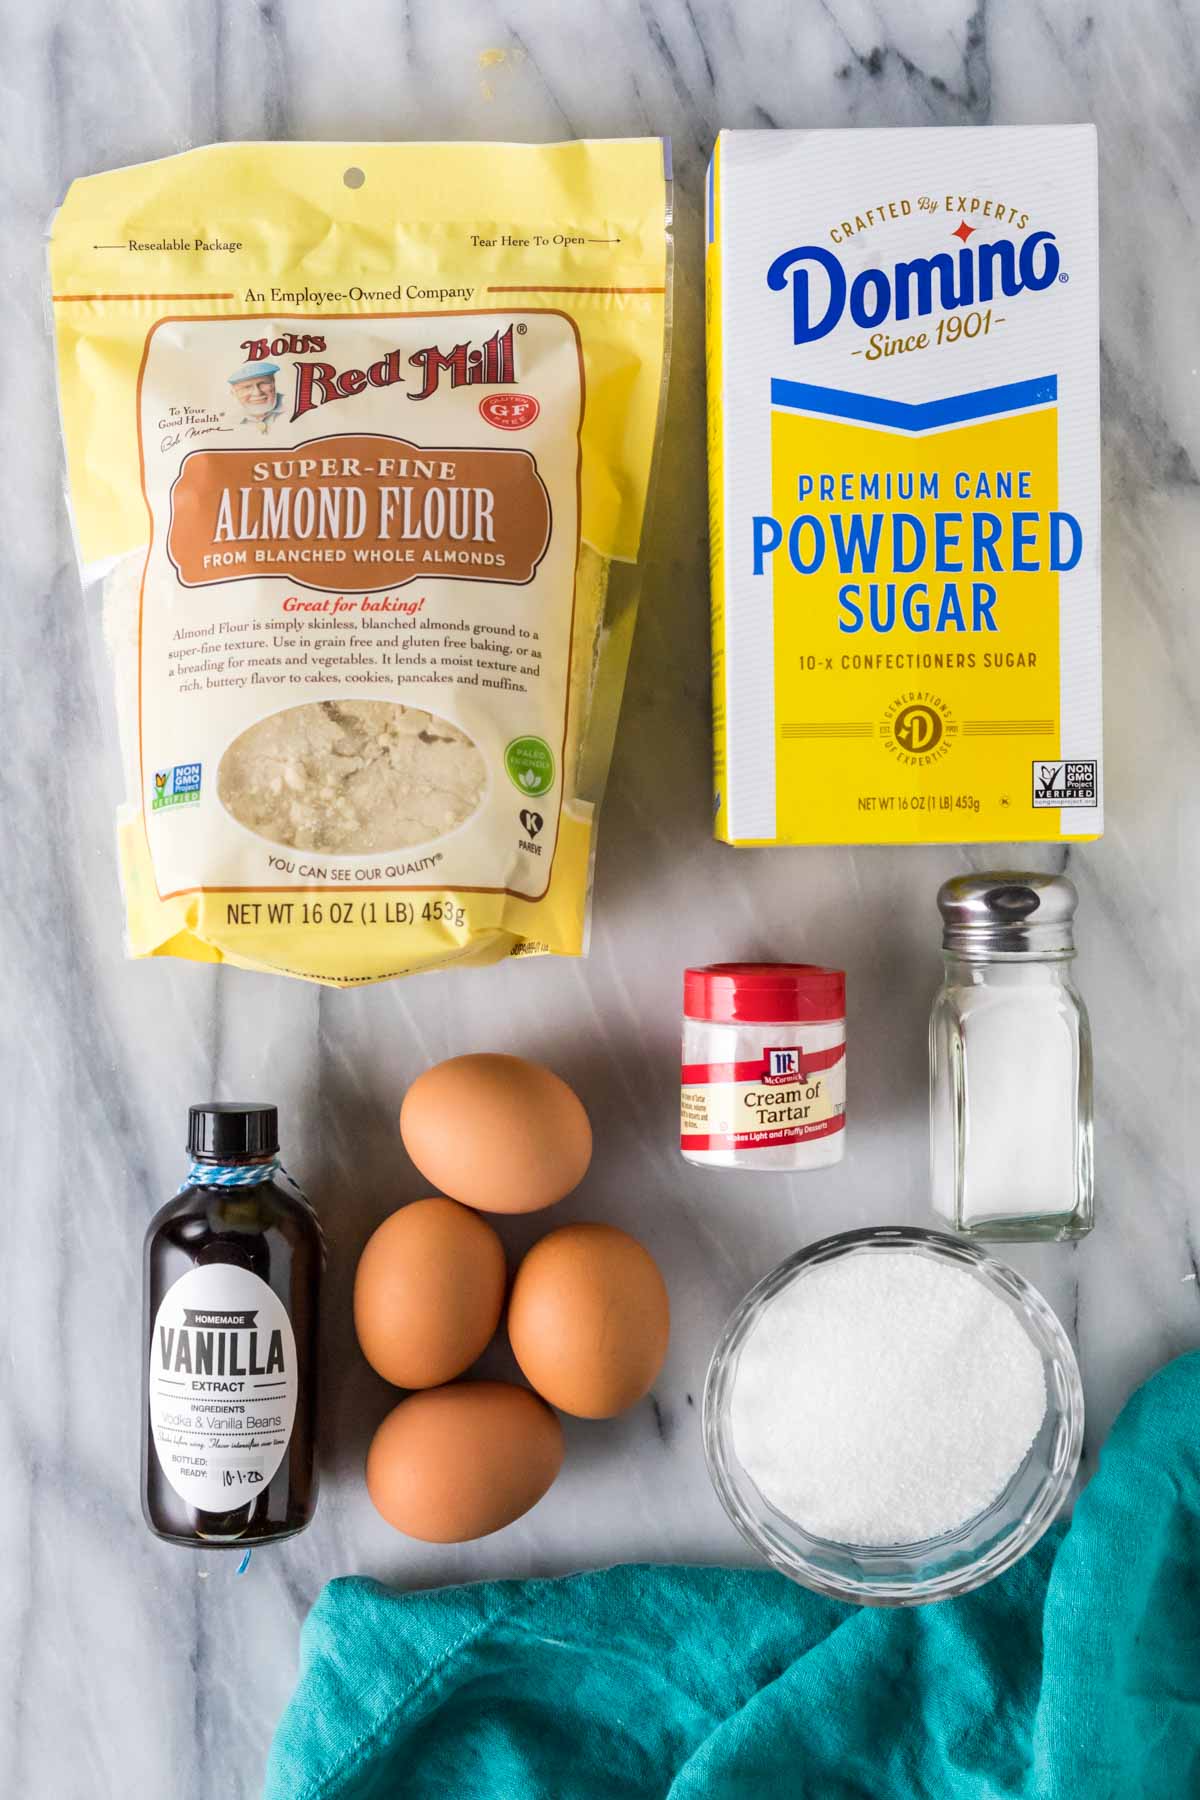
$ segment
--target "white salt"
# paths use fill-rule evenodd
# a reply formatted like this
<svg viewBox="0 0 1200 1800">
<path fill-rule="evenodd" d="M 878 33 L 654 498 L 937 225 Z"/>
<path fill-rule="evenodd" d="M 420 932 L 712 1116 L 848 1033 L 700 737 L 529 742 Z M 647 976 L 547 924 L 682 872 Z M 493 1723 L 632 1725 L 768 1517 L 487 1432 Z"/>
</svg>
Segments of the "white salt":
<svg viewBox="0 0 1200 1800">
<path fill-rule="evenodd" d="M 963 1526 L 996 1501 L 1029 1452 L 1046 1414 L 1046 1389 L 1041 1356 L 1008 1306 L 967 1269 L 904 1250 L 855 1252 L 809 1271 L 770 1302 L 742 1348 L 733 1386 L 731 1417 L 735 1454 L 768 1503 L 812 1535 L 851 1545 L 880 1546 L 920 1542 Z"/>
<path fill-rule="evenodd" d="M 935 1193 L 940 1197 L 954 1194 L 956 1157 L 962 1156 L 959 1210 L 943 1205 L 938 1209 L 965 1227 L 996 1219 L 1072 1214 L 1079 1200 L 1079 1023 L 1076 997 L 1063 987 L 1060 965 L 1014 963 L 988 966 L 986 981 L 971 988 L 963 997 L 962 1129 L 956 1133 L 949 1067 L 944 1069 L 932 1116 Z"/>
</svg>

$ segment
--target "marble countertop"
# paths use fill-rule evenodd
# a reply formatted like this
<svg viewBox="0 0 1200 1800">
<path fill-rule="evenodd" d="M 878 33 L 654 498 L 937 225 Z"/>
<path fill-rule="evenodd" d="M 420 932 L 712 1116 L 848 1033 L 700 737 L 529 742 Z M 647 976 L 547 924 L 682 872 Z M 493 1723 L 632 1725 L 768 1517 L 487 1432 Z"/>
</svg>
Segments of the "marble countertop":
<svg viewBox="0 0 1200 1800">
<path fill-rule="evenodd" d="M 1194 1044 L 1199 1028 L 1196 798 L 1200 390 L 1196 374 L 1197 12 L 1190 6 L 818 0 L 617 0 L 601 10 L 529 0 L 504 5 L 240 0 L 51 0 L 40 8 L 6 5 L 3 140 L 5 466 L 0 521 L 5 552 L 3 955 L 6 1161 L 0 1266 L 0 1769 L 21 1800 L 235 1800 L 258 1793 L 266 1747 L 295 1675 L 299 1623 L 325 1579 L 361 1571 L 404 1586 L 567 1570 L 624 1559 L 743 1559 L 704 1474 L 698 1403 L 718 1326 L 746 1288 L 786 1253 L 831 1228 L 926 1219 L 926 1019 L 939 968 L 935 888 L 955 869 L 996 861 L 994 850 L 732 851 L 710 841 L 701 242 L 703 171 L 717 126 L 985 124 L 1095 119 L 1100 127 L 1108 836 L 1069 857 L 1081 894 L 1079 980 L 1091 1007 L 1097 1051 L 1098 1228 L 1083 1245 L 1014 1251 L 1074 1332 L 1088 1392 L 1087 1470 L 1123 1397 L 1157 1364 L 1200 1341 Z M 593 945 L 586 963 L 534 961 L 340 994 L 229 969 L 124 961 L 111 817 L 117 782 L 111 698 L 91 662 L 62 491 L 42 269 L 44 226 L 71 177 L 225 138 L 551 137 L 669 132 L 677 181 L 675 334 L 665 457 L 622 728 L 601 832 Z M 558 1216 L 610 1218 L 645 1239 L 667 1272 L 676 1318 L 671 1354 L 653 1398 L 610 1425 L 568 1424 L 568 1463 L 552 1495 L 525 1521 L 474 1547 L 426 1549 L 396 1536 L 372 1512 L 360 1475 L 365 1446 L 390 1397 L 355 1353 L 348 1302 L 355 1256 L 376 1221 L 422 1188 L 399 1148 L 395 1117 L 406 1083 L 431 1060 L 481 1047 L 544 1058 L 578 1086 L 598 1126 L 593 1171 Z M 289 1164 L 318 1201 L 329 1240 L 322 1506 L 311 1530 L 234 1578 L 234 1562 L 162 1546 L 144 1530 L 138 1507 L 140 1241 L 148 1218 L 179 1181 L 187 1103 L 245 1093 L 279 1101 Z M 820 959 L 850 971 L 852 1106 L 848 1159 L 835 1170 L 758 1182 L 686 1168 L 674 1147 L 681 967 L 733 955 Z"/>
</svg>

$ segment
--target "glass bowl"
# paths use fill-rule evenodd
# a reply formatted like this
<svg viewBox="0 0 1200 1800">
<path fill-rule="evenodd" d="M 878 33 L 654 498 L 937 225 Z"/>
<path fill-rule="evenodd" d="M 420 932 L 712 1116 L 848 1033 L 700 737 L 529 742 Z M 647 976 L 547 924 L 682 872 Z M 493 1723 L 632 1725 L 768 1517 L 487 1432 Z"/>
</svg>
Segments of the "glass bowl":
<svg viewBox="0 0 1200 1800">
<path fill-rule="evenodd" d="M 1082 1446 L 1085 1403 L 1076 1359 L 1064 1329 L 1047 1302 L 1023 1277 L 970 1242 L 923 1229 L 882 1227 L 843 1233 L 823 1239 L 782 1263 L 749 1292 L 728 1321 L 711 1358 L 704 1398 L 704 1441 L 710 1476 L 725 1510 L 749 1544 L 787 1577 L 829 1597 L 863 1605 L 914 1605 L 966 1593 L 1006 1570 L 1038 1541 L 1058 1513 L 1074 1482 Z M 985 1511 L 937 1539 L 880 1547 L 834 1542 L 813 1536 L 767 1501 L 738 1459 L 733 1441 L 731 1401 L 742 1349 L 765 1310 L 782 1291 L 833 1259 L 894 1251 L 950 1262 L 966 1269 L 1009 1307 L 1042 1357 L 1048 1406 L 1038 1437 L 1001 1494 Z"/>
</svg>

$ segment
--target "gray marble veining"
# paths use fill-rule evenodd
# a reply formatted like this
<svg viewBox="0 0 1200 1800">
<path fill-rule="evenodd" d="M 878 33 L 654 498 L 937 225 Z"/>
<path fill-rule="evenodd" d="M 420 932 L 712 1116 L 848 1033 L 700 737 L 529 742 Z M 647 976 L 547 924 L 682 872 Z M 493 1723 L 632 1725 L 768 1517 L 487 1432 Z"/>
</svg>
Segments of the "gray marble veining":
<svg viewBox="0 0 1200 1800">
<path fill-rule="evenodd" d="M 926 1219 L 925 1024 L 938 969 L 935 888 L 956 867 L 995 860 L 991 850 L 729 851 L 710 842 L 701 249 L 702 174 L 717 126 L 1023 123 L 1096 119 L 1102 168 L 1108 836 L 1069 858 L 1081 895 L 1079 972 L 1097 1042 L 1099 1227 L 1084 1244 L 1016 1253 L 1076 1334 L 1088 1395 L 1087 1467 L 1126 1393 L 1161 1361 L 1200 1342 L 1200 1225 L 1196 1173 L 1197 904 L 1200 510 L 1197 327 L 1200 7 L 1184 2 L 923 0 L 612 0 L 611 4 L 274 0 L 3 0 L 0 204 L 4 250 L 0 539 L 5 546 L 2 801 L 5 1190 L 0 1212 L 0 1788 L 23 1800 L 235 1800 L 258 1792 L 266 1744 L 294 1677 L 299 1622 L 325 1578 L 355 1570 L 407 1585 L 556 1571 L 626 1559 L 741 1559 L 703 1472 L 698 1411 L 707 1356 L 722 1319 L 748 1285 L 798 1243 L 845 1224 Z M 550 137 L 669 132 L 675 145 L 677 281 L 668 433 L 635 652 L 601 837 L 593 951 L 585 964 L 533 962 L 339 995 L 230 970 L 124 961 L 110 813 L 118 784 L 111 701 L 82 612 L 61 485 L 43 279 L 44 226 L 71 177 L 224 137 Z M 421 1189 L 399 1146 L 394 1120 L 405 1083 L 431 1059 L 481 1046 L 544 1057 L 578 1085 L 599 1127 L 594 1170 L 561 1215 L 613 1218 L 646 1240 L 666 1269 L 676 1313 L 673 1350 L 653 1400 L 607 1426 L 570 1425 L 566 1472 L 532 1517 L 477 1547 L 422 1549 L 391 1534 L 366 1501 L 360 1461 L 389 1395 L 354 1352 L 348 1302 L 355 1255 L 376 1220 Z M 232 1561 L 172 1551 L 144 1532 L 137 1505 L 140 1242 L 146 1220 L 178 1182 L 188 1101 L 243 1092 L 280 1101 L 290 1164 L 319 1202 L 330 1242 L 322 1505 L 312 1530 L 235 1578 Z M 755 1182 L 685 1168 L 674 1149 L 680 971 L 684 962 L 751 954 L 820 958 L 850 971 L 852 1116 L 848 1160 L 819 1175 Z M 675 775 L 669 801 L 653 779 L 666 757 Z M 535 1232 L 528 1222 L 507 1233 L 514 1252 Z"/>
</svg>

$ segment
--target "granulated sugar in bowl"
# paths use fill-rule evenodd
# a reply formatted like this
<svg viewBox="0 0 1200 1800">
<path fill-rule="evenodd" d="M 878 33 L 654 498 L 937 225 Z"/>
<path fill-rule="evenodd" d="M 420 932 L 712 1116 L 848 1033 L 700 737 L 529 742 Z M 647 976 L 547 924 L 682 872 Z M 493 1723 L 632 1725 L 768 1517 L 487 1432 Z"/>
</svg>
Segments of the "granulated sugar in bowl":
<svg viewBox="0 0 1200 1800">
<path fill-rule="evenodd" d="M 732 1397 L 733 1440 L 738 1457 L 767 1500 L 817 1537 L 874 1546 L 927 1540 L 959 1527 L 994 1502 L 1032 1447 L 1045 1415 L 1046 1394 L 1041 1355 L 1009 1308 L 968 1270 L 898 1250 L 831 1260 L 782 1291 L 759 1319 L 743 1350 Z"/>
<path fill-rule="evenodd" d="M 819 1591 L 872 1604 L 910 1604 L 970 1590 L 1009 1566 L 1039 1538 L 1061 1507 L 1074 1479 L 1082 1443 L 1083 1403 L 1077 1365 L 1063 1328 L 1043 1298 L 1015 1272 L 963 1240 L 914 1229 L 879 1228 L 827 1238 L 780 1266 L 749 1294 L 730 1320 L 714 1355 L 705 1400 L 706 1451 L 717 1494 L 745 1537 L 783 1572 Z"/>
</svg>

